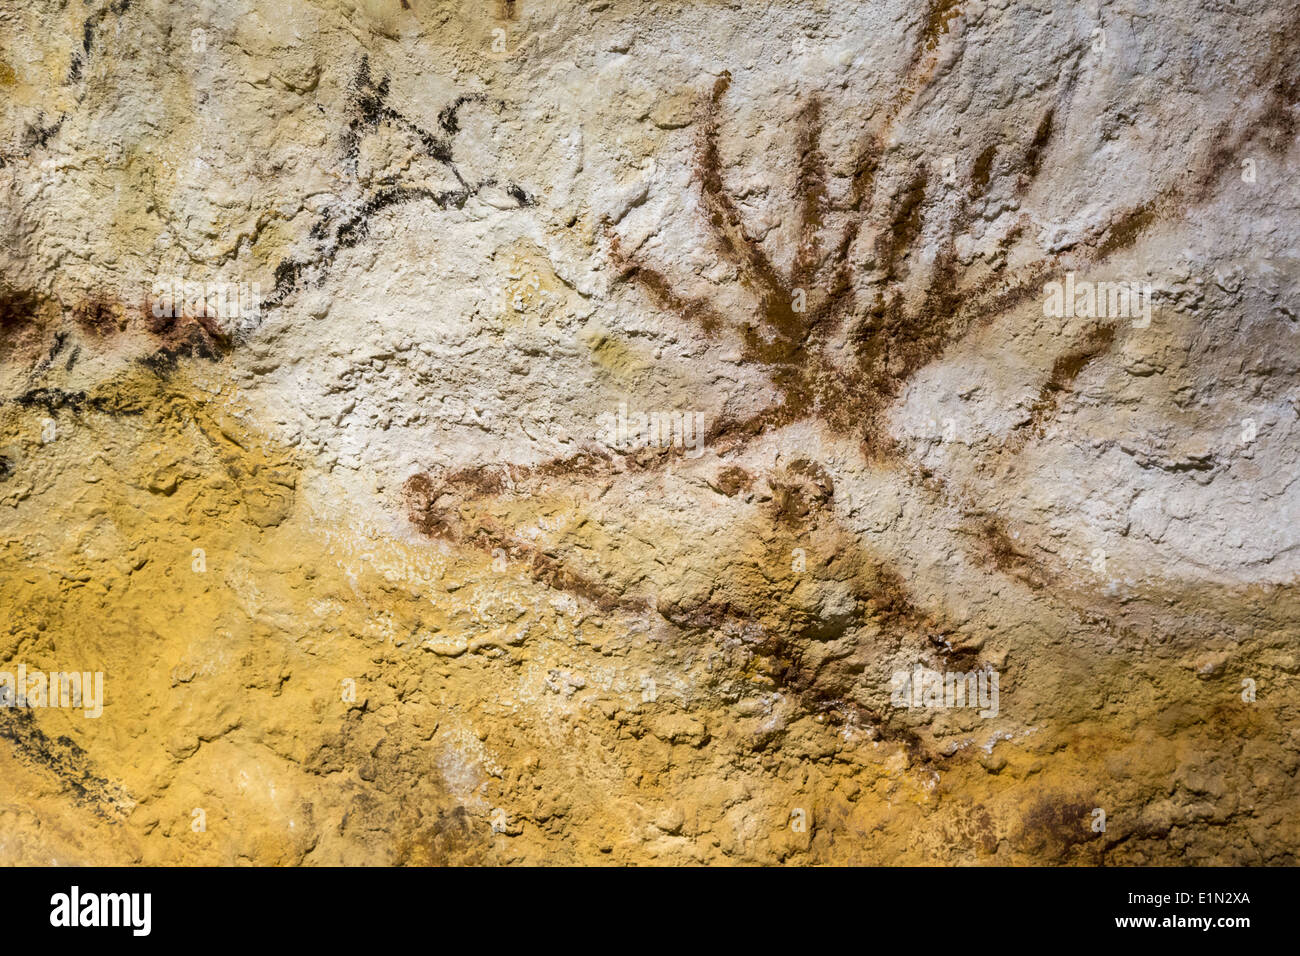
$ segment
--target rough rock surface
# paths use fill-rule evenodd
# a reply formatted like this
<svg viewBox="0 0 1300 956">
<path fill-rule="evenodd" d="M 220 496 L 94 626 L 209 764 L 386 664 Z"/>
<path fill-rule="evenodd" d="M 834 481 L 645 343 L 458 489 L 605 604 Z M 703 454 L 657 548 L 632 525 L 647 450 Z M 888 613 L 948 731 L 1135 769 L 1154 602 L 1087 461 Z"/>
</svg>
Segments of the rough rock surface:
<svg viewBox="0 0 1300 956">
<path fill-rule="evenodd" d="M 1300 12 L 1291 0 L 1152 2 L 598 0 L 594 2 L 0 0 L 0 660 L 32 670 L 104 672 L 103 716 L 64 707 L 0 707 L 0 863 L 1298 863 L 1300 444 Z M 999 676 L 998 710 L 898 706 L 892 680 L 917 668 Z M 1105 311 L 1052 317 L 1046 289 L 1065 278 L 1150 286 L 1150 321 Z M 169 311 L 170 279 L 241 288 L 239 310 L 196 297 Z M 620 442 L 621 426 L 666 415 L 665 432 Z"/>
</svg>

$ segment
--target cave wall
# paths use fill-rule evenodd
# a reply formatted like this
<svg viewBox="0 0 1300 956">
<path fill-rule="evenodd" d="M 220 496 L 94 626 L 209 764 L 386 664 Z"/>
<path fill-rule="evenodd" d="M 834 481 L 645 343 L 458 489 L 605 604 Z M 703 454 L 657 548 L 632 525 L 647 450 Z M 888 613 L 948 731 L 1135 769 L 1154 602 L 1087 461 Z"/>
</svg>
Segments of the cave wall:
<svg viewBox="0 0 1300 956">
<path fill-rule="evenodd" d="M 10 699 L 0 710 L 0 863 L 156 864 L 839 863 L 1296 864 L 1300 830 L 1299 568 L 1300 36 L 1292 2 L 877 2 L 289 0 L 285 2 L 43 1 L 0 4 L 0 435 L 0 669 L 103 674 L 103 712 Z"/>
</svg>

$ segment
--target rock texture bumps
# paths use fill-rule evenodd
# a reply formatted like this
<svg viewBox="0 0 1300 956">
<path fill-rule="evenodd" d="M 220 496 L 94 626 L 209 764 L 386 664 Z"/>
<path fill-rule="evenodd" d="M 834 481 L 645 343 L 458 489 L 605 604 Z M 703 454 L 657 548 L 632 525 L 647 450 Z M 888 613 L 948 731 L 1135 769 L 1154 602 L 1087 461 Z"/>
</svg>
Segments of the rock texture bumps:
<svg viewBox="0 0 1300 956">
<path fill-rule="evenodd" d="M 1299 841 L 1300 269 L 1300 13 L 1292 3 L 738 2 L 331 0 L 280 3 L 51 0 L 0 6 L 0 554 L 0 660 L 37 669 L 105 672 L 103 717 L 63 708 L 0 708 L 0 862 L 30 864 L 859 863 L 1296 864 Z M 1000 675 L 999 712 L 896 707 L 890 679 L 914 668 Z M 1044 315 L 1045 286 L 1064 277 L 1151 286 L 1151 318 Z M 240 310 L 163 301 L 172 280 L 242 287 Z M 611 424 L 656 413 L 665 431 L 620 442 Z"/>
</svg>

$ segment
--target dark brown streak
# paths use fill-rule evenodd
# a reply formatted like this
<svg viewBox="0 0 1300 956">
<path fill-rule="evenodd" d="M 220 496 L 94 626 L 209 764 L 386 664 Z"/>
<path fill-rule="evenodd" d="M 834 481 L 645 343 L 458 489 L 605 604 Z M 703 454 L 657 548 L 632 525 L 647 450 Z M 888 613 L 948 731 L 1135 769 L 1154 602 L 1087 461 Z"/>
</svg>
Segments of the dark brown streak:
<svg viewBox="0 0 1300 956">
<path fill-rule="evenodd" d="M 1082 371 L 1110 349 L 1115 340 L 1115 325 L 1107 323 L 1093 327 L 1077 347 L 1061 355 L 1055 360 L 1050 376 L 1041 389 L 1038 397 L 1031 408 L 1030 419 L 1022 433 L 1021 442 L 1030 434 L 1042 434 L 1047 421 L 1056 415 L 1062 395 L 1072 389 L 1075 381 Z"/>
<path fill-rule="evenodd" d="M 689 322 L 696 321 L 707 335 L 712 335 L 726 324 L 722 316 L 703 300 L 683 298 L 674 291 L 668 279 L 661 273 L 651 268 L 625 252 L 617 235 L 607 222 L 604 230 L 610 246 L 610 255 L 623 277 L 635 281 L 647 290 L 651 296 L 662 309 L 677 315 Z"/>
<path fill-rule="evenodd" d="M 730 72 L 725 72 L 715 83 L 702 123 L 697 150 L 697 172 L 705 204 L 715 236 L 728 258 L 745 269 L 749 280 L 756 285 L 755 292 L 765 301 L 782 297 L 786 291 L 773 266 L 757 242 L 744 231 L 738 210 L 726 192 L 722 179 L 722 164 L 717 144 L 718 132 L 717 116 L 720 103 L 731 83 Z"/>
<path fill-rule="evenodd" d="M 822 254 L 820 235 L 828 199 L 825 161 L 820 146 L 821 109 L 819 100 L 814 96 L 802 113 L 800 124 L 800 160 L 796 192 L 802 199 L 799 227 L 799 236 L 791 278 L 791 286 L 807 289 L 820 265 Z"/>
</svg>

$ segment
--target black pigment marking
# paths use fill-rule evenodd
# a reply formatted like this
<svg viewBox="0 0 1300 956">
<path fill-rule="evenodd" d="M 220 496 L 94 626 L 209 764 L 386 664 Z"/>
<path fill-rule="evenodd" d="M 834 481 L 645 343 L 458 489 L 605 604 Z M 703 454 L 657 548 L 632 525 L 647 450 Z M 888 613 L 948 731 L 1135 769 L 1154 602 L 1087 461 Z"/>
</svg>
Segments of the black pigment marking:
<svg viewBox="0 0 1300 956">
<path fill-rule="evenodd" d="M 320 284 L 327 278 L 340 251 L 357 245 L 369 236 L 369 219 L 384 210 L 414 201 L 430 201 L 443 210 L 460 209 L 483 189 L 501 185 L 494 176 L 472 184 L 465 179 L 453 157 L 452 139 L 460 130 L 459 111 L 468 103 L 485 101 L 481 95 L 460 95 L 437 115 L 442 135 L 425 129 L 389 104 L 390 78 L 374 81 L 367 56 L 363 57 L 352 84 L 350 115 L 341 143 L 345 169 L 356 177 L 362 137 L 385 123 L 414 137 L 422 154 L 443 165 L 455 177 L 456 186 L 442 191 L 403 185 L 392 177 L 375 184 L 358 200 L 343 201 L 323 210 L 308 232 L 315 248 L 303 258 L 285 258 L 275 266 L 273 289 L 261 304 L 262 309 L 279 306 L 298 288 Z M 138 360 L 161 377 L 175 370 L 181 359 L 194 358 L 217 361 L 229 353 L 235 343 L 206 328 L 191 334 L 185 341 L 161 349 Z M 85 55 L 73 52 L 70 81 L 80 82 L 98 29 L 108 15 L 125 13 L 131 0 L 115 0 L 83 21 L 82 46 Z M 0 168 L 42 146 L 59 133 L 67 114 L 46 125 L 43 117 L 24 131 L 22 152 L 17 156 L 0 154 Z M 520 208 L 535 205 L 535 198 L 523 187 L 510 181 L 502 187 Z M 0 300 L 0 326 L 14 326 L 12 311 Z"/>
<path fill-rule="evenodd" d="M 83 22 L 81 52 L 72 51 L 66 83 L 79 86 L 84 80 L 84 67 L 93 46 L 95 34 L 101 24 L 110 14 L 119 16 L 129 9 L 131 0 L 116 0 L 88 16 Z M 28 124 L 22 138 L 22 147 L 17 154 L 5 154 L 0 151 L 0 168 L 4 168 L 16 159 L 26 159 L 34 149 L 43 146 L 60 131 L 67 116 L 66 112 L 51 124 L 42 125 L 43 119 L 36 125 Z M 85 89 L 77 94 L 77 102 L 80 103 Z"/>
<path fill-rule="evenodd" d="M 50 348 L 48 355 L 47 364 L 52 362 L 63 349 L 67 342 L 69 335 L 67 331 L 61 330 L 55 333 L 54 340 Z"/>
<path fill-rule="evenodd" d="M 47 125 L 29 124 L 26 128 L 23 135 L 24 156 L 34 149 L 45 146 L 60 130 L 66 119 L 66 113 L 53 123 Z"/>
<path fill-rule="evenodd" d="M 85 807 L 102 819 L 112 822 L 120 818 L 125 795 L 119 786 L 91 771 L 86 751 L 68 736 L 52 738 L 38 727 L 30 709 L 0 705 L 0 735 L 15 744 L 15 754 L 22 761 L 51 772 L 62 782 L 78 805 Z"/>
<path fill-rule="evenodd" d="M 88 410 L 115 416 L 136 415 L 141 414 L 141 409 L 118 402 L 109 397 L 97 395 L 92 396 L 83 391 L 71 391 L 55 388 L 43 388 L 29 390 L 9 400 L 14 404 L 24 409 L 39 408 L 53 414 L 65 409 L 78 413 Z M 0 400 L 0 405 L 4 404 L 4 400 Z"/>
<path fill-rule="evenodd" d="M 119 16 L 129 9 L 131 0 L 116 0 L 116 2 L 110 3 L 88 16 L 83 23 L 82 38 L 82 47 L 85 54 L 89 55 L 93 46 L 95 34 L 102 23 L 110 14 Z"/>
<path fill-rule="evenodd" d="M 166 378 L 178 368 L 181 359 L 199 359 L 212 362 L 218 362 L 232 351 L 230 344 L 213 340 L 196 329 L 187 339 L 176 345 L 161 348 L 150 354 L 139 359 L 140 363 L 162 378 Z"/>
<path fill-rule="evenodd" d="M 45 357 L 41 358 L 32 371 L 32 375 L 29 381 L 49 369 L 56 357 L 61 353 L 69 338 L 69 333 L 64 330 L 59 330 L 54 334 L 52 343 Z"/>
<path fill-rule="evenodd" d="M 480 95 L 460 95 L 439 113 L 437 122 L 442 134 L 425 129 L 389 104 L 390 80 L 386 77 L 376 83 L 367 57 L 363 57 L 351 86 L 350 119 L 340 141 L 345 167 L 355 178 L 357 174 L 362 137 L 384 124 L 412 135 L 421 153 L 445 167 L 455 177 L 456 186 L 443 190 L 403 185 L 392 176 L 377 182 L 362 199 L 339 203 L 323 210 L 308 232 L 316 248 L 304 258 L 286 258 L 275 267 L 273 288 L 262 304 L 263 309 L 279 306 L 296 290 L 307 285 L 318 285 L 326 279 L 339 252 L 356 245 L 368 237 L 371 218 L 384 210 L 415 201 L 429 201 L 442 210 L 460 209 L 482 189 L 498 185 L 498 180 L 491 177 L 475 183 L 467 182 L 453 156 L 453 138 L 460 129 L 459 110 L 468 103 L 484 101 Z M 507 182 L 504 190 L 522 207 L 533 205 L 534 199 L 522 186 Z"/>
<path fill-rule="evenodd" d="M 452 135 L 460 131 L 458 113 L 460 108 L 467 103 L 479 98 L 466 95 L 461 95 L 454 102 L 439 113 L 438 120 L 440 127 L 447 133 Z"/>
</svg>

